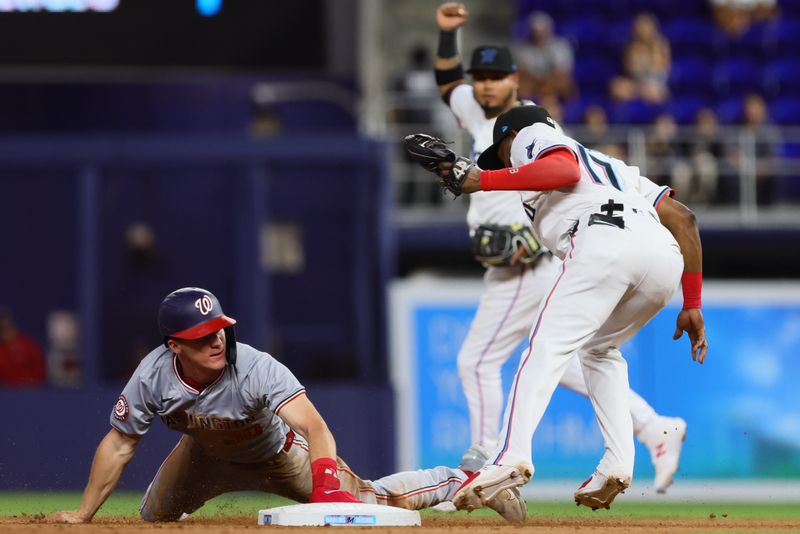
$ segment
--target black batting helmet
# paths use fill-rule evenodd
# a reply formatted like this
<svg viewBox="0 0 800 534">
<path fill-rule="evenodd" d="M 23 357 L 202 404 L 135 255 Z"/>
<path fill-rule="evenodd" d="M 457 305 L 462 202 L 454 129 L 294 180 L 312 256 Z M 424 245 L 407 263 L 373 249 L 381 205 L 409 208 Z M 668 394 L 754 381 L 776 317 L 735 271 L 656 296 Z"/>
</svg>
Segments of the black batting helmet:
<svg viewBox="0 0 800 534">
<path fill-rule="evenodd" d="M 158 324 L 165 346 L 170 338 L 185 339 L 196 339 L 204 337 L 221 329 L 225 329 L 226 337 L 226 358 L 228 363 L 235 364 L 236 356 L 236 343 L 234 327 L 235 320 L 225 315 L 217 298 L 210 292 L 204 289 L 195 287 L 186 287 L 174 291 L 165 297 L 159 306 L 158 317 Z"/>
</svg>

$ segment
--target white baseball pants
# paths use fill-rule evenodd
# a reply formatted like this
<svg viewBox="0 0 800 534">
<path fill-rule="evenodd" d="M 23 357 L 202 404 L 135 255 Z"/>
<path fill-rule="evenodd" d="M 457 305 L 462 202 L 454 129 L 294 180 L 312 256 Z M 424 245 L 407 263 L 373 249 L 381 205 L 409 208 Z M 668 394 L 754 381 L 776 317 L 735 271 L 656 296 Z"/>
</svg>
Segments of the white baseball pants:
<svg viewBox="0 0 800 534">
<path fill-rule="evenodd" d="M 666 228 L 648 214 L 625 212 L 625 229 L 601 224 L 587 225 L 588 213 L 581 218 L 569 252 L 538 311 L 530 333 L 528 348 L 523 353 L 510 392 L 499 442 L 490 461 L 496 464 L 511 465 L 531 460 L 531 440 L 555 388 L 576 353 L 580 359 L 587 388 L 607 448 L 597 470 L 608 476 L 632 476 L 634 461 L 633 433 L 626 363 L 618 348 L 630 338 L 668 302 L 677 287 L 684 264 L 678 245 Z"/>
<path fill-rule="evenodd" d="M 514 350 L 527 336 L 535 319 L 539 305 L 561 271 L 561 260 L 546 255 L 533 267 L 489 267 L 484 276 L 484 291 L 470 329 L 458 355 L 458 369 L 468 406 L 472 441 L 492 450 L 496 446 L 502 412 L 503 390 L 501 375 L 502 366 L 512 355 Z M 630 409 L 635 435 L 657 414 L 653 408 L 633 390 L 629 390 Z M 578 358 L 571 358 L 559 384 L 586 397 L 588 392 Z"/>
</svg>

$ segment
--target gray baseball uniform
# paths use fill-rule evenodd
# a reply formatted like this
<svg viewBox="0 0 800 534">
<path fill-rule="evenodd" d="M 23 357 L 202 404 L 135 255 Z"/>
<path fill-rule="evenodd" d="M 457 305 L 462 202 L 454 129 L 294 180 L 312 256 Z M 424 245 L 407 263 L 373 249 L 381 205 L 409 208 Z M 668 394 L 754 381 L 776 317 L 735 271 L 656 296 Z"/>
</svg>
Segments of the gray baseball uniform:
<svg viewBox="0 0 800 534">
<path fill-rule="evenodd" d="M 142 517 L 150 522 L 176 520 L 184 513 L 192 513 L 210 499 L 225 492 L 249 490 L 273 493 L 306 503 L 313 489 L 307 441 L 294 433 L 280 417 L 281 408 L 305 393 L 305 389 L 287 368 L 268 354 L 258 351 L 246 344 L 237 343 L 237 363 L 227 365 L 218 379 L 200 391 L 181 377 L 178 358 L 168 349 L 160 346 L 143 359 L 119 397 L 110 417 L 111 425 L 120 432 L 133 436 L 144 436 L 157 414 L 166 426 L 183 434 L 177 445 L 163 463 L 144 496 L 140 510 Z M 462 470 L 444 467 L 396 474 L 374 481 L 361 480 L 341 459 L 337 457 L 342 487 L 366 503 L 385 504 L 410 509 L 425 508 L 450 499 L 466 477 Z"/>
</svg>

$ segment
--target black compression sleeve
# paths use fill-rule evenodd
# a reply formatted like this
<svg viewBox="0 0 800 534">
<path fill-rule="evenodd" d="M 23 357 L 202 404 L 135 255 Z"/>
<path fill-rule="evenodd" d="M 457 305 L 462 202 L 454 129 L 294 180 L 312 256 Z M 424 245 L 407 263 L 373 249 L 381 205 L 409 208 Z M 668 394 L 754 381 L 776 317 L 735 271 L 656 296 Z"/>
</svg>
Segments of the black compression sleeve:
<svg viewBox="0 0 800 534">
<path fill-rule="evenodd" d="M 438 57 L 448 59 L 458 55 L 456 39 L 456 30 L 451 31 L 440 31 L 438 48 L 437 53 Z"/>
<path fill-rule="evenodd" d="M 459 63 L 456 67 L 445 70 L 435 69 L 435 77 L 437 85 L 441 86 L 464 79 L 464 74 L 462 65 Z"/>
</svg>

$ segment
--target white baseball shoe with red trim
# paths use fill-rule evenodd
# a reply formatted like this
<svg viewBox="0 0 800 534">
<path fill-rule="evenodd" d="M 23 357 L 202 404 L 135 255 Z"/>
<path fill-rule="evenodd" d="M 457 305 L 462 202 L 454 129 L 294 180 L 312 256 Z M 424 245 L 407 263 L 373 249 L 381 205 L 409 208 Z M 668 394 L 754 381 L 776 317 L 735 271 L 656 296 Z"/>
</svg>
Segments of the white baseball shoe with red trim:
<svg viewBox="0 0 800 534">
<path fill-rule="evenodd" d="M 640 438 L 650 452 L 652 462 L 655 468 L 654 487 L 658 493 L 664 493 L 672 485 L 674 476 L 678 469 L 681 452 L 686 433 L 687 424 L 682 418 L 658 416 L 648 423 L 641 431 Z"/>
<path fill-rule="evenodd" d="M 456 493 L 453 499 L 453 503 L 457 509 L 471 511 L 485 506 L 494 510 L 505 519 L 511 522 L 523 522 L 527 514 L 527 505 L 520 495 L 518 488 L 530 480 L 534 472 L 533 466 L 526 461 L 516 466 L 498 465 L 488 465 L 482 468 L 465 481 Z"/>
<path fill-rule="evenodd" d="M 574 494 L 576 504 L 586 506 L 596 510 L 600 508 L 608 509 L 617 495 L 624 492 L 630 485 L 631 481 L 631 477 L 619 477 L 615 476 L 609 477 L 596 470 L 591 477 L 584 482 Z"/>
</svg>

